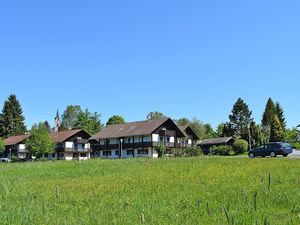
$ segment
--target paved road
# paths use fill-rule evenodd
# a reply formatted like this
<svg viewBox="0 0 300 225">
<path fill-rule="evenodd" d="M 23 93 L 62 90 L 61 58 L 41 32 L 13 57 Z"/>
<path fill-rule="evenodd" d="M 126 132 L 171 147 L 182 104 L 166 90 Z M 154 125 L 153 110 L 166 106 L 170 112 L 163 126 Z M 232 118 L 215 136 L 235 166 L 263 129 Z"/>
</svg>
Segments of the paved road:
<svg viewBox="0 0 300 225">
<path fill-rule="evenodd" d="M 294 150 L 292 154 L 289 156 L 293 157 L 297 157 L 298 158 L 299 157 L 300 159 L 300 150 Z"/>
</svg>

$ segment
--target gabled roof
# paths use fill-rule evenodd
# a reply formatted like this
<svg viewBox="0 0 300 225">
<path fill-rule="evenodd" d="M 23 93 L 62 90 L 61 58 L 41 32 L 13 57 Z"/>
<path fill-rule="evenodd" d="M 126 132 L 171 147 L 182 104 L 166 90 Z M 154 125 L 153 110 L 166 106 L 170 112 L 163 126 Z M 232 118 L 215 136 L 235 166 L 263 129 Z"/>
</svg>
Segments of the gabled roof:
<svg viewBox="0 0 300 225">
<path fill-rule="evenodd" d="M 201 141 L 199 145 L 216 145 L 225 144 L 232 140 L 234 138 L 232 137 L 220 137 L 222 138 L 218 138 L 206 139 L 202 141 Z"/>
<path fill-rule="evenodd" d="M 111 125 L 103 129 L 102 131 L 95 135 L 90 138 L 90 140 L 94 140 L 110 138 L 115 138 L 126 137 L 144 135 L 149 135 L 156 131 L 161 126 L 168 121 L 173 125 L 176 130 L 177 134 L 178 135 L 184 137 L 185 135 L 170 118 L 163 118 L 161 119 L 149 120 L 126 123 L 126 124 Z"/>
<path fill-rule="evenodd" d="M 200 140 L 199 136 L 197 135 L 191 126 L 187 125 L 183 126 L 178 126 L 184 133 L 187 138 L 189 135 L 192 135 L 195 141 L 196 140 Z"/>
<path fill-rule="evenodd" d="M 90 136 L 89 134 L 82 129 L 73 129 L 75 130 L 70 130 L 58 132 L 50 133 L 49 135 L 54 142 L 56 143 L 60 143 L 65 141 L 75 135 L 83 131 L 84 132 L 88 134 Z"/>
<path fill-rule="evenodd" d="M 26 134 L 24 135 L 12 136 L 7 138 L 4 140 L 5 146 L 9 146 L 16 145 L 24 141 L 31 136 L 30 134 Z"/>
</svg>

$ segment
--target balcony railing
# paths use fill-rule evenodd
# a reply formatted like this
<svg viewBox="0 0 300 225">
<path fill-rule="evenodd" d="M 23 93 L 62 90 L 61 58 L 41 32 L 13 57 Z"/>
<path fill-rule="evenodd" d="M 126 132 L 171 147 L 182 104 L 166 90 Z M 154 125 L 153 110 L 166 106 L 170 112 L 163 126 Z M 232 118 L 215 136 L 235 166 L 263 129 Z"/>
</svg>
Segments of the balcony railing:
<svg viewBox="0 0 300 225">
<path fill-rule="evenodd" d="M 91 148 L 65 148 L 64 150 L 67 152 L 87 152 L 91 151 Z"/>
</svg>

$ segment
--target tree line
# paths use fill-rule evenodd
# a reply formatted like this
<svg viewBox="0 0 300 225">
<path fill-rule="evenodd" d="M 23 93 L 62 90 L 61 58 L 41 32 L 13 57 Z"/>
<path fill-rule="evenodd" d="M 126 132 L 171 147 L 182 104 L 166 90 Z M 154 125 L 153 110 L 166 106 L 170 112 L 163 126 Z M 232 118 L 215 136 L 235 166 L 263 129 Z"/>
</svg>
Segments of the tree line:
<svg viewBox="0 0 300 225">
<path fill-rule="evenodd" d="M 227 137 L 232 136 L 248 140 L 250 130 L 251 135 L 251 142 L 252 146 L 256 146 L 262 143 L 280 141 L 284 141 L 294 143 L 298 141 L 298 132 L 296 128 L 286 129 L 286 121 L 283 109 L 279 102 L 275 102 L 269 97 L 260 123 L 256 123 L 252 116 L 252 112 L 242 98 L 239 98 L 233 106 L 231 113 L 228 117 L 229 121 L 224 123 L 220 123 L 215 131 L 210 123 L 204 123 L 196 117 L 190 119 L 186 118 L 182 118 L 175 120 L 178 126 L 185 126 L 189 124 L 201 140 L 209 138 L 222 137 Z M 61 116 L 61 125 L 58 130 L 61 131 L 78 128 L 86 130 L 89 134 L 96 134 L 106 126 L 126 123 L 125 118 L 119 115 L 114 115 L 108 119 L 107 123 L 103 124 L 101 120 L 101 114 L 97 112 L 91 112 L 87 109 L 83 109 L 78 105 L 68 105 Z M 25 119 L 21 105 L 16 96 L 11 94 L 5 102 L 2 110 L 0 114 L 0 153 L 4 151 L 4 147 L 3 139 L 10 136 L 24 134 L 28 131 L 25 125 Z M 45 146 L 49 146 L 45 152 L 52 151 L 54 144 L 49 141 L 47 133 L 55 131 L 51 127 L 48 121 L 44 121 L 33 125 L 29 131 L 32 135 L 31 140 L 39 140 L 39 145 L 28 143 L 28 148 L 35 152 L 41 147 L 45 150 Z M 149 113 L 146 118 L 150 120 L 167 117 L 163 112 L 154 111 Z"/>
</svg>

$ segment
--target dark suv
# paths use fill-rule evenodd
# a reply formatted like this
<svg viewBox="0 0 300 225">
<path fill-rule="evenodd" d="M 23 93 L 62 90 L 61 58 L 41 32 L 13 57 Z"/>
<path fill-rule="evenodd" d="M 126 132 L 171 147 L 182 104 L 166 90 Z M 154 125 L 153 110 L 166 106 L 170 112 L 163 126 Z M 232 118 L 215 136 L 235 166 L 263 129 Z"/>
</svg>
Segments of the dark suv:
<svg viewBox="0 0 300 225">
<path fill-rule="evenodd" d="M 249 150 L 249 154 L 248 154 L 250 158 L 254 158 L 257 156 L 261 156 L 263 157 L 268 156 L 275 157 L 278 155 L 282 155 L 285 157 L 292 153 L 293 151 L 293 149 L 291 145 L 287 143 L 277 142 L 273 143 L 264 144 L 257 148 L 250 151 Z"/>
</svg>

